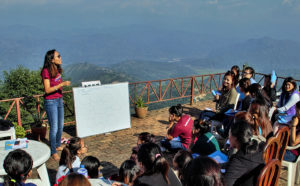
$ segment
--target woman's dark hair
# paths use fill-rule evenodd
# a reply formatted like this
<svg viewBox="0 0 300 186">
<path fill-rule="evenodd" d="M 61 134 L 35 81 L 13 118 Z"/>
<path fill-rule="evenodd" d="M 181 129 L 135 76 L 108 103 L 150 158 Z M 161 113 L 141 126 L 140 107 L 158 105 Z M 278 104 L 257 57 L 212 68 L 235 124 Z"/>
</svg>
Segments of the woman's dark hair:
<svg viewBox="0 0 300 186">
<path fill-rule="evenodd" d="M 271 100 L 265 91 L 266 90 L 263 90 L 260 84 L 256 83 L 249 85 L 249 91 L 250 93 L 255 99 L 260 100 L 265 103 L 263 104 L 266 105 L 268 109 L 272 107 L 273 104 Z"/>
<path fill-rule="evenodd" d="M 134 179 L 136 178 L 139 171 L 139 168 L 135 161 L 131 160 L 125 160 L 121 165 L 119 171 L 120 181 L 128 185 L 129 183 L 133 183 Z"/>
<path fill-rule="evenodd" d="M 97 178 L 99 177 L 99 173 L 100 161 L 95 157 L 91 156 L 87 156 L 81 161 L 81 165 L 84 165 L 84 168 L 87 169 L 89 177 L 92 178 Z"/>
<path fill-rule="evenodd" d="M 194 121 L 194 129 L 198 129 L 200 130 L 199 135 L 200 136 L 210 131 L 211 125 L 210 127 L 210 122 L 204 121 L 197 119 Z"/>
<path fill-rule="evenodd" d="M 288 82 L 289 83 L 293 84 L 294 87 L 292 91 L 290 91 L 290 93 L 294 92 L 297 88 L 297 84 L 294 78 L 290 77 L 287 77 L 284 81 L 282 85 L 282 89 L 281 87 L 283 93 L 289 93 L 285 90 L 285 86 Z"/>
<path fill-rule="evenodd" d="M 150 142 L 155 143 L 155 136 L 152 134 L 148 132 L 143 132 L 139 134 L 138 139 L 142 141 L 142 143 L 149 143 Z"/>
<path fill-rule="evenodd" d="M 255 153 L 258 151 L 259 145 L 257 141 L 251 139 L 253 135 L 251 126 L 246 122 L 241 120 L 238 120 L 233 123 L 230 128 L 231 134 L 232 136 L 236 137 L 237 141 L 240 145 L 240 151 L 241 149 L 244 153 L 249 154 Z"/>
<path fill-rule="evenodd" d="M 237 113 L 236 112 L 234 120 L 236 121 L 240 121 L 239 120 L 247 122 L 251 127 L 253 131 L 253 135 L 259 135 L 259 131 L 258 127 L 259 127 L 257 124 L 257 122 L 255 122 L 254 117 L 248 112 L 242 111 Z"/>
<path fill-rule="evenodd" d="M 163 176 L 166 182 L 169 184 L 168 172 L 169 170 L 169 165 L 166 159 L 161 155 L 161 151 L 159 146 L 157 144 L 151 143 L 144 143 L 140 148 L 138 152 L 138 161 L 141 162 L 145 170 L 144 174 L 149 175 L 151 175 L 155 173 L 161 173 Z"/>
<path fill-rule="evenodd" d="M 62 73 L 62 69 L 61 65 L 58 65 L 52 62 L 53 58 L 54 60 L 56 50 L 54 49 L 48 51 L 47 52 L 44 59 L 44 64 L 42 69 L 46 68 L 48 71 L 51 78 L 55 78 L 56 77 L 58 73 Z"/>
<path fill-rule="evenodd" d="M 300 109 L 300 102 L 299 100 L 296 104 L 296 108 L 299 109 Z"/>
<path fill-rule="evenodd" d="M 179 117 L 181 117 L 183 113 L 183 109 L 181 104 L 176 105 L 178 106 L 173 106 L 169 108 L 169 112 L 170 114 L 174 114 Z"/>
<path fill-rule="evenodd" d="M 189 152 L 185 150 L 179 150 L 175 155 L 173 159 L 173 163 L 174 161 L 177 165 L 178 172 L 178 176 L 182 181 L 183 179 L 183 171 L 184 169 L 191 160 L 193 160 L 192 154 Z"/>
<path fill-rule="evenodd" d="M 261 128 L 262 132 L 262 136 L 266 137 L 267 139 L 272 132 L 273 131 L 271 122 L 270 121 L 268 114 L 268 109 L 262 100 L 256 99 L 254 100 L 253 100 L 249 108 L 249 113 L 253 116 L 254 120 L 256 126 Z M 258 118 L 254 117 L 254 114 L 258 114 Z"/>
<path fill-rule="evenodd" d="M 233 72 L 235 71 L 236 72 L 235 77 L 235 85 L 237 85 L 239 81 L 240 75 L 240 70 L 239 66 L 235 65 L 231 67 L 231 72 L 235 73 Z"/>
<path fill-rule="evenodd" d="M 221 178 L 220 166 L 212 159 L 208 157 L 197 157 L 197 158 L 190 161 L 186 168 L 184 170 L 184 181 L 183 185 L 186 186 L 223 186 L 223 184 Z"/>
<path fill-rule="evenodd" d="M 71 173 L 65 177 L 58 185 L 61 186 L 91 186 L 91 184 L 85 176 L 80 174 L 75 173 Z"/>
<path fill-rule="evenodd" d="M 251 84 L 251 82 L 249 78 L 242 78 L 239 82 L 239 86 L 242 90 L 243 88 L 243 91 L 247 93 L 248 92 L 250 91 L 250 88 L 249 88 Z"/>
<path fill-rule="evenodd" d="M 223 79 L 227 76 L 230 76 L 232 80 L 232 85 L 231 83 L 230 87 L 222 87 L 222 90 L 228 90 L 235 87 L 236 86 L 235 82 L 236 84 L 235 79 L 236 78 L 234 73 L 230 71 L 228 71 L 224 74 Z"/>
<path fill-rule="evenodd" d="M 64 148 L 61 154 L 61 157 L 59 162 L 59 166 L 64 165 L 72 172 L 73 171 L 72 166 L 72 164 L 75 160 L 79 150 L 81 149 L 81 138 L 77 137 L 74 137 L 70 139 L 68 144 Z"/>
<path fill-rule="evenodd" d="M 4 169 L 7 174 L 4 178 L 4 186 L 16 186 L 25 181 L 31 169 L 32 169 L 33 163 L 32 157 L 26 152 L 20 149 L 19 149 L 12 151 L 5 157 L 3 165 Z"/>
</svg>

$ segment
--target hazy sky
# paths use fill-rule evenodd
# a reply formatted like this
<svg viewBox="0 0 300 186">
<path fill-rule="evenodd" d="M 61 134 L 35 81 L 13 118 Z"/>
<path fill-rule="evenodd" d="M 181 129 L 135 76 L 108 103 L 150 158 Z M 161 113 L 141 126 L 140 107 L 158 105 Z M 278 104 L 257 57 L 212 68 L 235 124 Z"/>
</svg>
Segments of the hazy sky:
<svg viewBox="0 0 300 186">
<path fill-rule="evenodd" d="M 0 0 L 0 20 L 1 26 L 18 25 L 29 25 L 36 26 L 41 28 L 63 30 L 85 28 L 101 28 L 118 27 L 123 25 L 138 24 L 144 24 L 152 26 L 178 29 L 207 34 L 223 34 L 229 36 L 254 37 L 269 36 L 277 38 L 286 38 L 300 40 L 300 0 Z"/>
</svg>

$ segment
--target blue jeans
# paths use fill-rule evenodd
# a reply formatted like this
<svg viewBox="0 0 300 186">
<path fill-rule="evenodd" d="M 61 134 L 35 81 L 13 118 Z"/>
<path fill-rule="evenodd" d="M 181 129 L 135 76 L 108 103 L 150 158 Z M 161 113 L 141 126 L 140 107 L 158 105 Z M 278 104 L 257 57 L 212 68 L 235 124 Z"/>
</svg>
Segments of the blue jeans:
<svg viewBox="0 0 300 186">
<path fill-rule="evenodd" d="M 64 123 L 64 111 L 63 100 L 62 98 L 58 98 L 56 99 L 46 99 L 44 100 L 44 104 L 48 119 L 50 127 L 49 135 L 51 148 L 51 154 L 57 153 L 56 152 L 56 148 L 61 146 L 61 139 Z"/>
<path fill-rule="evenodd" d="M 169 150 L 184 149 L 184 150 L 186 149 L 182 144 L 179 138 L 180 137 L 175 137 L 177 138 L 174 138 L 171 140 L 170 141 L 165 138 L 162 140 L 160 142 L 162 146 Z"/>
</svg>

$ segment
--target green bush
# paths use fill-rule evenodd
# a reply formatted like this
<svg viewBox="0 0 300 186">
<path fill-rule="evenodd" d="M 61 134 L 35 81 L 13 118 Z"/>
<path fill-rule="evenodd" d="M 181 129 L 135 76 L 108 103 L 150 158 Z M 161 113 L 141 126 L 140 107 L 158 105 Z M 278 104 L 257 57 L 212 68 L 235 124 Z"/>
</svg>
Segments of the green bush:
<svg viewBox="0 0 300 186">
<path fill-rule="evenodd" d="M 21 126 L 20 126 L 15 122 L 13 122 L 15 130 L 16 136 L 16 138 L 24 138 L 26 135 L 25 129 Z"/>
</svg>

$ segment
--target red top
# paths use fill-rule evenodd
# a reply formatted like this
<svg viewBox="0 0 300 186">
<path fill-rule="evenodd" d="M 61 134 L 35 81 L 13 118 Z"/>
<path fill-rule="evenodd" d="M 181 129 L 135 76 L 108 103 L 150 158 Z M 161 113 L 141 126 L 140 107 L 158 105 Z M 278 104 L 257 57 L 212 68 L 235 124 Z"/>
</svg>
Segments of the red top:
<svg viewBox="0 0 300 186">
<path fill-rule="evenodd" d="M 183 115 L 180 120 L 176 123 L 170 135 L 174 137 L 174 138 L 178 136 L 180 137 L 182 145 L 187 149 L 191 141 L 191 137 L 193 126 L 193 119 L 188 115 Z"/>
<path fill-rule="evenodd" d="M 49 79 L 50 81 L 50 87 L 56 86 L 57 85 L 61 83 L 62 83 L 62 78 L 60 74 L 59 75 L 59 72 L 55 78 L 51 78 L 49 73 L 48 69 L 44 68 L 42 71 L 42 77 L 43 81 L 45 79 Z M 46 99 L 52 99 L 61 98 L 62 96 L 62 88 L 61 86 L 58 90 L 49 94 L 45 94 L 44 97 Z"/>
</svg>

